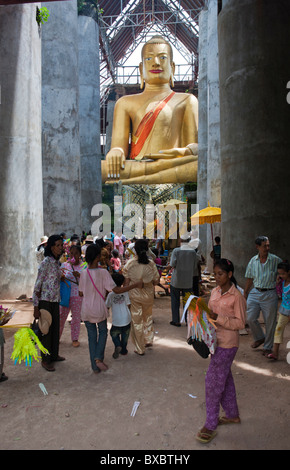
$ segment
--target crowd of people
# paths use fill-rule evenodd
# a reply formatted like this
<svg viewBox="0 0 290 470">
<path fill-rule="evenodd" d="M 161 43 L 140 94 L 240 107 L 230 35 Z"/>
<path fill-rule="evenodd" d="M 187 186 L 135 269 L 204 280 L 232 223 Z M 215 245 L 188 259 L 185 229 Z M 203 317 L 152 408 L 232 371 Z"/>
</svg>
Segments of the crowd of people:
<svg viewBox="0 0 290 470">
<path fill-rule="evenodd" d="M 160 275 L 158 271 L 163 268 L 157 250 L 149 248 L 149 241 L 145 239 L 126 240 L 122 234 L 111 234 L 110 238 L 102 238 L 94 239 L 90 233 L 80 238 L 75 234 L 69 239 L 63 234 L 44 237 L 35 251 L 40 264 L 33 294 L 34 314 L 36 319 L 41 319 L 43 310 L 51 314 L 52 320 L 48 334 L 42 336 L 42 341 L 50 353 L 49 355 L 42 354 L 42 366 L 49 371 L 54 371 L 53 362 L 64 359 L 58 354 L 58 345 L 66 320 L 71 312 L 71 337 L 73 346 L 78 347 L 81 320 L 87 328 L 90 357 L 93 371 L 98 373 L 107 369 L 104 359 L 108 331 L 107 320 L 110 309 L 112 313 L 112 326 L 110 333 L 115 346 L 114 358 L 128 353 L 127 344 L 130 332 L 136 355 L 145 355 L 145 348 L 153 343 L 153 328 L 152 311 L 156 284 L 160 284 Z M 62 253 L 55 253 L 57 245 L 62 245 Z M 57 274 L 53 269 L 57 263 L 59 268 Z M 54 327 L 59 324 L 58 336 Z M 50 340 L 54 346 L 47 347 Z M 42 252 L 42 261 L 39 257 Z"/>
<path fill-rule="evenodd" d="M 171 296 L 172 326 L 180 326 L 180 298 L 190 294 L 200 297 L 201 275 L 201 263 L 205 261 L 200 251 L 200 240 L 182 239 L 178 247 L 174 248 L 169 257 L 162 256 L 163 248 L 159 240 L 149 247 L 149 239 L 126 240 L 123 234 L 113 234 L 108 238 L 93 238 L 90 234 L 79 237 L 75 234 L 69 239 L 63 234 L 43 238 L 36 250 L 39 267 L 33 295 L 34 317 L 38 319 L 41 342 L 50 354 L 42 354 L 42 366 L 48 371 L 55 371 L 53 362 L 66 360 L 59 353 L 59 342 L 69 313 L 71 313 L 71 337 L 73 346 L 78 348 L 81 321 L 85 324 L 88 336 L 89 353 L 92 370 L 97 374 L 109 368 L 104 361 L 108 332 L 107 318 L 112 310 L 112 324 L 110 333 L 114 346 L 113 358 L 128 354 L 127 345 L 130 337 L 137 355 L 144 356 L 147 347 L 152 346 L 154 337 L 152 312 L 156 285 L 160 285 Z M 288 262 L 271 253 L 269 238 L 262 236 L 255 240 L 257 254 L 249 261 L 245 274 L 245 291 L 238 286 L 234 276 L 234 266 L 231 260 L 222 257 L 220 248 L 213 250 L 215 286 L 211 292 L 208 302 L 209 316 L 215 323 L 216 329 L 217 346 L 211 358 L 205 381 L 206 397 L 206 422 L 195 438 L 202 443 L 208 443 L 215 437 L 217 426 L 221 424 L 239 423 L 240 419 L 231 367 L 239 346 L 239 333 L 247 324 L 253 336 L 252 349 L 263 345 L 263 354 L 268 360 L 277 361 L 284 330 L 290 319 L 290 266 Z M 163 273 L 171 273 L 170 290 L 159 281 Z M 259 321 L 260 311 L 264 317 L 265 332 Z M 1 371 L 1 381 L 7 380 L 5 374 Z M 219 415 L 221 405 L 225 413 L 224 417 Z M 220 247 L 220 238 L 215 243 Z"/>
</svg>

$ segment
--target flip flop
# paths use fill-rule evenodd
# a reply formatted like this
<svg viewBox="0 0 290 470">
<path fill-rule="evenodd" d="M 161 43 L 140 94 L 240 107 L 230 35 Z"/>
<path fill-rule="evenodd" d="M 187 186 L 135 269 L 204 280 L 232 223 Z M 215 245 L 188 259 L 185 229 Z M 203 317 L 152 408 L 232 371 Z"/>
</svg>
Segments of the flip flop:
<svg viewBox="0 0 290 470">
<path fill-rule="evenodd" d="M 217 434 L 217 432 L 215 431 L 211 432 L 213 433 L 203 432 L 199 431 L 196 437 L 196 441 L 197 440 L 202 443 L 205 444 L 209 443 L 210 441 L 214 439 L 214 438 Z"/>
<path fill-rule="evenodd" d="M 135 349 L 134 352 L 135 353 L 140 356 L 144 356 L 146 354 L 144 353 L 138 353 Z"/>
<path fill-rule="evenodd" d="M 273 361 L 277 361 L 279 359 L 276 357 L 271 353 L 267 355 L 267 358 L 273 360 Z"/>
<path fill-rule="evenodd" d="M 219 425 L 226 424 L 240 424 L 241 422 L 240 418 L 239 417 L 235 418 L 227 418 L 226 416 L 222 416 L 221 418 L 220 416 L 218 423 Z"/>
<path fill-rule="evenodd" d="M 103 362 L 99 360 L 94 361 L 96 362 L 96 366 L 102 371 L 104 371 L 108 370 L 108 366 Z"/>
<path fill-rule="evenodd" d="M 262 355 L 268 357 L 269 354 L 271 354 L 271 350 L 264 349 L 262 353 Z"/>
<path fill-rule="evenodd" d="M 251 348 L 255 349 L 259 347 L 260 345 L 264 343 L 264 339 L 260 339 L 262 340 L 258 340 L 254 342 L 251 346 Z"/>
</svg>

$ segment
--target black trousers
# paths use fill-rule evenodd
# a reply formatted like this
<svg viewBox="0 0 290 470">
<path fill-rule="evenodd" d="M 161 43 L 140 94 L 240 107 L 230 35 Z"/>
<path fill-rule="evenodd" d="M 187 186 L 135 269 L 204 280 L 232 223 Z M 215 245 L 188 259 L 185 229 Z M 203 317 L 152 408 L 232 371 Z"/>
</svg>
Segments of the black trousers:
<svg viewBox="0 0 290 470">
<path fill-rule="evenodd" d="M 59 332 L 60 330 L 59 307 L 59 302 L 51 302 L 40 300 L 39 303 L 39 309 L 44 309 L 50 312 L 52 316 L 52 321 L 51 325 L 47 334 L 45 335 L 39 332 L 39 339 L 43 346 L 49 351 L 49 356 L 41 353 L 42 361 L 49 363 L 54 362 L 57 358 L 59 354 L 59 342 L 60 336 Z"/>
<path fill-rule="evenodd" d="M 199 280 L 200 280 L 199 276 L 193 276 L 193 289 L 192 287 L 193 293 L 194 295 L 199 296 Z"/>
<path fill-rule="evenodd" d="M 177 288 L 173 286 L 170 286 L 171 303 L 172 317 L 172 321 L 176 323 L 180 323 L 180 296 L 184 297 L 187 293 L 192 294 L 199 296 L 199 278 L 200 277 L 197 276 L 193 277 L 193 285 L 192 289 L 188 288 L 187 289 Z M 186 312 L 185 320 L 187 323 L 187 314 Z"/>
</svg>

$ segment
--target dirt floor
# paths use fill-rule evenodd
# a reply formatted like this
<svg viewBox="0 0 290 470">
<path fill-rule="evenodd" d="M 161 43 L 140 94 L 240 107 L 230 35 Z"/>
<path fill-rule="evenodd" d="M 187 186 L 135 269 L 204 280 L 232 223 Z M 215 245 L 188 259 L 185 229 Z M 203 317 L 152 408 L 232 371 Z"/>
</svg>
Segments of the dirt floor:
<svg viewBox="0 0 290 470">
<path fill-rule="evenodd" d="M 261 349 L 251 350 L 252 335 L 240 336 L 240 347 L 232 369 L 236 387 L 242 423 L 238 425 L 219 426 L 216 438 L 206 446 L 195 441 L 195 435 L 205 422 L 205 394 L 204 381 L 209 359 L 203 359 L 186 343 L 187 327 L 171 327 L 170 297 L 157 295 L 154 305 L 154 320 L 155 338 L 153 347 L 148 349 L 143 357 L 134 354 L 132 343 L 129 343 L 129 355 L 112 359 L 113 344 L 109 334 L 106 348 L 105 361 L 109 367 L 108 371 L 96 375 L 91 373 L 86 328 L 81 323 L 80 348 L 72 348 L 68 321 L 60 344 L 60 352 L 67 360 L 55 364 L 56 372 L 47 372 L 35 361 L 30 368 L 20 364 L 15 365 L 10 357 L 12 352 L 15 330 L 5 329 L 5 362 L 4 370 L 9 380 L 0 384 L 0 417 L 1 429 L 0 450 L 145 450 L 168 454 L 193 450 L 268 450 L 289 449 L 290 349 L 287 344 L 290 339 L 290 324 L 286 328 L 285 341 L 281 349 L 281 360 L 272 362 L 263 357 Z M 18 321 L 32 314 L 32 303 L 17 301 Z M 135 415 L 131 416 L 133 406 L 136 401 L 141 402 Z M 47 395 L 42 392 L 39 384 L 44 384 Z"/>
</svg>

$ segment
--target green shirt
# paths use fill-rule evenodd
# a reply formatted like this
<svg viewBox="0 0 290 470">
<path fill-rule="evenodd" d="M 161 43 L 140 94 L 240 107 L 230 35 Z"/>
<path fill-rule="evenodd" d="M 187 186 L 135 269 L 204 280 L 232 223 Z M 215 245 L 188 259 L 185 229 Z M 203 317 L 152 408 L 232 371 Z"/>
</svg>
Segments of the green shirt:
<svg viewBox="0 0 290 470">
<path fill-rule="evenodd" d="M 276 287 L 277 267 L 280 262 L 282 262 L 282 259 L 275 255 L 269 253 L 267 259 L 265 263 L 260 262 L 259 254 L 253 257 L 248 264 L 245 275 L 246 278 L 253 279 L 253 283 L 255 288 L 264 288 L 271 289 Z"/>
</svg>

